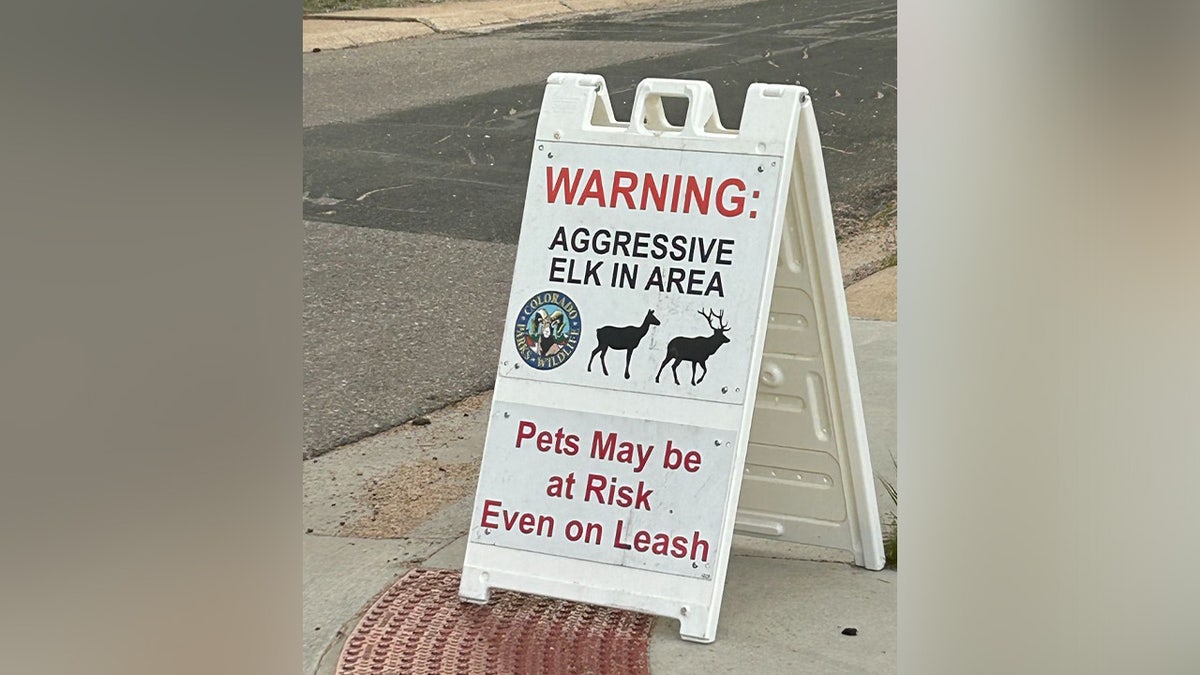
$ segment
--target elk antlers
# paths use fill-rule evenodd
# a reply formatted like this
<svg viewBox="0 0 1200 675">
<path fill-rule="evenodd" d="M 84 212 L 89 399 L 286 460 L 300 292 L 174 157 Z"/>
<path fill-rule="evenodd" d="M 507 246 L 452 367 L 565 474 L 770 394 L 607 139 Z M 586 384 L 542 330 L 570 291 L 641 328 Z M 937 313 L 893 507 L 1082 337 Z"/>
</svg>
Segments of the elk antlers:
<svg viewBox="0 0 1200 675">
<path fill-rule="evenodd" d="M 723 319 L 724 312 L 717 313 L 710 309 L 708 313 L 702 310 L 698 312 L 705 317 L 709 326 L 714 332 L 719 331 L 724 332 L 729 330 L 729 326 L 726 325 Z M 714 326 L 712 322 L 715 317 L 720 325 L 720 327 Z"/>
</svg>

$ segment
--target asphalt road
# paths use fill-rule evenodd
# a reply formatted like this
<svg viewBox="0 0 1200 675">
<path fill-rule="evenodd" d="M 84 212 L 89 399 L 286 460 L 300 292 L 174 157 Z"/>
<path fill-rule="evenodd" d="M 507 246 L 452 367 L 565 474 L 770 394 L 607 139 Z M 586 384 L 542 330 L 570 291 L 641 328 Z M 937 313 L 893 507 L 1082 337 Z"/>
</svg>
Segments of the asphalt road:
<svg viewBox="0 0 1200 675">
<path fill-rule="evenodd" d="M 798 2 L 774 1 L 668 12 L 634 12 L 510 28 L 485 35 L 445 35 L 304 55 L 305 378 L 305 453 L 308 457 L 393 426 L 492 386 L 536 123 L 545 77 L 553 71 L 593 72 L 605 76 L 617 118 L 628 119 L 637 82 L 646 77 L 706 79 L 713 85 L 723 124 L 738 128 L 746 89 L 752 81 L 794 83 L 809 87 L 816 110 L 838 227 L 852 227 L 895 197 L 896 10 L 894 1 L 806 0 Z"/>
</svg>

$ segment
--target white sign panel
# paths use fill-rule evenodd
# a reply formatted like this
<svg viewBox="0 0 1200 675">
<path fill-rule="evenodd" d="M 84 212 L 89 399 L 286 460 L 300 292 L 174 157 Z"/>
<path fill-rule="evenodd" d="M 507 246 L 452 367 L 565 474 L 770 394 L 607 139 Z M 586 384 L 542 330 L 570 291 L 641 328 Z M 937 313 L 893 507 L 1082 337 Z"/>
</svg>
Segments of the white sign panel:
<svg viewBox="0 0 1200 675">
<path fill-rule="evenodd" d="M 508 314 L 516 318 L 514 339 L 502 344 L 501 376 L 683 398 L 742 403 L 755 378 L 751 370 L 757 320 L 773 232 L 770 218 L 778 190 L 779 160 L 759 156 L 642 148 L 611 147 L 539 141 L 534 156 Z"/>
<path fill-rule="evenodd" d="M 647 612 L 679 619 L 681 637 L 705 643 L 715 639 L 769 322 L 789 315 L 770 311 L 784 222 L 812 196 L 829 199 L 800 181 L 794 166 L 802 112 L 811 127 L 811 104 L 803 87 L 751 84 L 738 132 L 723 129 L 707 82 L 645 79 L 638 87 L 630 123 L 615 121 L 602 77 L 555 73 L 548 81 L 538 126 L 488 431 L 460 588 L 460 598 L 484 603 L 496 587 Z M 858 439 L 862 418 L 853 371 L 845 367 L 849 334 L 827 331 L 825 314 L 808 312 L 832 348 L 814 353 L 804 400 L 837 413 L 821 431 L 839 439 Z M 765 534 L 798 540 L 794 509 L 778 515 L 774 504 L 790 500 L 787 493 L 754 502 L 741 519 Z M 835 440 L 829 445 L 841 485 L 859 486 L 871 474 L 864 447 Z M 668 124 L 661 103 L 663 97 L 686 98 L 689 108 L 683 126 Z M 793 449 L 785 431 L 776 429 L 754 442 Z M 794 456 L 762 456 L 774 466 L 800 466 Z M 845 321 L 844 299 L 820 305 Z M 829 276 L 828 248 L 816 252 L 822 275 Z M 840 391 L 819 384 L 819 373 L 828 373 Z M 846 526 L 853 539 L 862 529 L 857 519 Z M 855 504 L 873 512 L 873 494 Z M 791 379 L 775 398 L 791 395 Z M 875 561 L 874 547 L 862 559 Z"/>
<path fill-rule="evenodd" d="M 538 406 L 504 404 L 494 407 L 479 489 L 481 500 L 476 504 L 469 541 L 704 579 L 711 578 L 718 557 L 737 430 L 716 430 L 695 426 L 654 423 L 641 419 L 590 414 Z"/>
</svg>

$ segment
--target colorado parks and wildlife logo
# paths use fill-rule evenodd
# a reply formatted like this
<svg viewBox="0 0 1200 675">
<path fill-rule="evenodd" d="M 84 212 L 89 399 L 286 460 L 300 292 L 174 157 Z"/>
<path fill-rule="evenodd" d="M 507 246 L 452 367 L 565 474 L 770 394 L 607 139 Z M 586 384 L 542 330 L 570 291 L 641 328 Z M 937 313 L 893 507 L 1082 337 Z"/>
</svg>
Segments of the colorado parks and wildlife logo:
<svg viewBox="0 0 1200 675">
<path fill-rule="evenodd" d="M 515 326 L 515 340 L 518 353 L 527 364 L 538 370 L 550 370 L 563 364 L 576 350 L 580 337 L 580 317 L 578 308 L 568 296 L 558 291 L 544 291 L 535 295 L 522 305 Z"/>
</svg>

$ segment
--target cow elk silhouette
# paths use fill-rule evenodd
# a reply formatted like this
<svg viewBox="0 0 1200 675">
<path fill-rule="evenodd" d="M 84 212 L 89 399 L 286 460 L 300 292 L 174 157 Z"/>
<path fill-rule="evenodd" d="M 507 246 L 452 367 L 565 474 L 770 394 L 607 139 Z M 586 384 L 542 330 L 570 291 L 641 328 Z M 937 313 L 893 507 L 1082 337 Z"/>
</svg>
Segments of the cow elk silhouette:
<svg viewBox="0 0 1200 675">
<path fill-rule="evenodd" d="M 687 337 L 675 337 L 668 343 L 666 356 L 662 362 L 655 379 L 657 383 L 663 369 L 669 361 L 673 361 L 672 368 L 675 384 L 679 384 L 677 368 L 681 361 L 689 361 L 692 365 L 692 386 L 699 384 L 707 373 L 706 361 L 724 344 L 730 342 L 725 333 L 729 330 L 723 319 L 724 312 L 718 313 L 699 311 L 706 319 L 713 333 L 709 336 Z M 702 370 L 700 378 L 696 380 L 696 370 L 698 364 Z M 714 317 L 720 325 L 712 324 Z"/>
<path fill-rule="evenodd" d="M 591 373 L 592 362 L 599 353 L 604 375 L 609 375 L 604 359 L 608 349 L 626 350 L 625 379 L 630 379 L 629 367 L 633 351 L 637 348 L 651 325 L 661 325 L 651 308 L 646 314 L 642 324 L 622 327 L 612 326 L 603 326 L 597 330 L 598 345 L 592 352 L 587 369 Z"/>
</svg>

